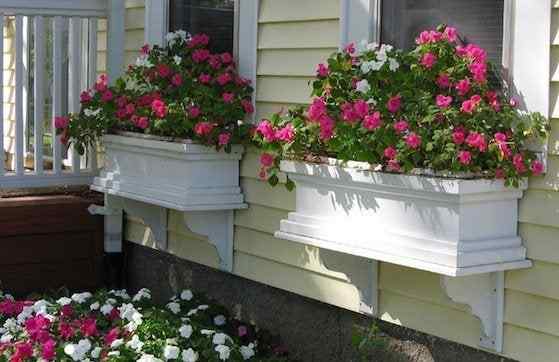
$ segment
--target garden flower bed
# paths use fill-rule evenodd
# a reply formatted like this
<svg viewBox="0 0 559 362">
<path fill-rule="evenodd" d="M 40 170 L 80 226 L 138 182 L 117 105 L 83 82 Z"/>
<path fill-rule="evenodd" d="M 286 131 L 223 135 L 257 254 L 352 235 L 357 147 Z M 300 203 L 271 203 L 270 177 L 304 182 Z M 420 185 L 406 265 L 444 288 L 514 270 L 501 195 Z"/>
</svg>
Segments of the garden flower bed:
<svg viewBox="0 0 559 362">
<path fill-rule="evenodd" d="M 256 329 L 250 325 L 229 317 L 225 309 L 187 290 L 174 297 L 164 306 L 158 306 L 152 302 L 150 290 L 143 289 L 131 297 L 124 291 L 101 291 L 94 294 L 86 292 L 66 296 L 33 300 L 16 300 L 9 295 L 0 293 L 0 361 L 19 362 L 35 360 L 46 361 L 137 361 L 143 362 L 172 361 L 194 362 L 199 361 L 287 361 L 284 350 L 268 333 Z"/>
</svg>

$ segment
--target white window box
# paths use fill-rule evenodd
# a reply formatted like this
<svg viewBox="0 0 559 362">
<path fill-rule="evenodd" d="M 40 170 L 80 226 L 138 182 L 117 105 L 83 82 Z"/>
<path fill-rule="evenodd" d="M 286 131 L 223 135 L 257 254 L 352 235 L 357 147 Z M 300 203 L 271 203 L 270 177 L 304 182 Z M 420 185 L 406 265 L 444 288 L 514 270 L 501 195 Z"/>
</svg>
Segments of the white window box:
<svg viewBox="0 0 559 362">
<path fill-rule="evenodd" d="M 462 276 L 531 266 L 517 231 L 518 217 L 518 202 L 526 186 L 525 182 L 520 188 L 507 188 L 502 182 L 482 179 L 454 179 L 383 173 L 329 164 L 314 164 L 282 160 L 281 168 L 296 184 L 296 211 L 289 214 L 288 219 L 282 221 L 277 237 L 341 252 L 429 271 L 448 276 Z"/>
</svg>

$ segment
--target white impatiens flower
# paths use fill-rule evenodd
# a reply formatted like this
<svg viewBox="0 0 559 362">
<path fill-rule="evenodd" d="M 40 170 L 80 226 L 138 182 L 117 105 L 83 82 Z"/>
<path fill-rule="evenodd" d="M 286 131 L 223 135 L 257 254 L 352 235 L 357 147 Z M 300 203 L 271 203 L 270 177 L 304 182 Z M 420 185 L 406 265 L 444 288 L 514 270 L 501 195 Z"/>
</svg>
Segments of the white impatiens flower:
<svg viewBox="0 0 559 362">
<path fill-rule="evenodd" d="M 150 354 L 144 354 L 136 361 L 139 362 L 163 362 L 162 360 Z"/>
<path fill-rule="evenodd" d="M 126 343 L 126 346 L 136 351 L 136 352 L 140 352 L 144 344 L 139 338 L 138 335 L 134 335 L 131 340 Z"/>
<path fill-rule="evenodd" d="M 92 294 L 88 292 L 85 292 L 81 293 L 76 293 L 71 296 L 71 299 L 75 302 L 79 304 L 81 304 L 85 302 L 88 299 L 92 297 Z"/>
<path fill-rule="evenodd" d="M 101 108 L 97 108 L 96 110 L 91 110 L 93 109 L 86 108 L 84 111 L 84 115 L 88 117 L 93 117 L 97 116 L 101 112 Z"/>
<path fill-rule="evenodd" d="M 180 296 L 181 299 L 183 300 L 190 301 L 193 297 L 193 292 L 192 294 L 191 290 L 183 290 Z"/>
<path fill-rule="evenodd" d="M 400 65 L 398 61 L 394 58 L 390 58 L 389 61 L 389 69 L 394 72 L 399 69 Z"/>
<path fill-rule="evenodd" d="M 213 330 L 205 329 L 203 329 L 199 332 L 203 335 L 214 335 L 212 334 L 217 333 Z"/>
<path fill-rule="evenodd" d="M 112 349 L 116 349 L 120 347 L 124 344 L 124 340 L 122 339 L 117 339 L 113 341 L 110 346 Z"/>
<path fill-rule="evenodd" d="M 112 294 L 116 296 L 126 300 L 130 299 L 130 297 L 125 289 L 120 289 L 122 290 L 113 290 L 109 291 L 109 294 Z"/>
<path fill-rule="evenodd" d="M 364 79 L 356 83 L 356 90 L 362 93 L 366 93 L 370 91 L 371 88 L 369 82 L 365 79 Z"/>
<path fill-rule="evenodd" d="M 194 309 L 192 309 L 188 311 L 187 316 L 189 316 L 189 317 L 196 314 L 198 311 L 198 309 L 196 308 Z"/>
<path fill-rule="evenodd" d="M 72 299 L 71 299 L 67 297 L 63 297 L 59 299 L 58 298 L 57 303 L 61 306 L 63 306 L 68 305 L 72 303 Z"/>
<path fill-rule="evenodd" d="M 224 361 L 228 359 L 230 355 L 230 349 L 228 346 L 224 345 L 219 345 L 215 347 L 215 351 L 219 353 L 219 358 Z"/>
<path fill-rule="evenodd" d="M 92 346 L 90 341 L 87 339 L 83 339 L 78 342 L 78 344 L 74 344 L 70 343 L 66 345 L 64 349 L 64 353 L 69 356 L 75 361 L 80 361 L 84 359 L 86 354 L 88 353 Z"/>
<path fill-rule="evenodd" d="M 112 311 L 115 308 L 112 305 L 108 304 L 104 304 L 100 309 L 101 313 L 104 315 L 109 315 Z"/>
<path fill-rule="evenodd" d="M 173 60 L 176 65 L 180 65 L 182 62 L 182 58 L 180 56 L 176 55 L 173 58 Z"/>
<path fill-rule="evenodd" d="M 137 302 L 143 299 L 151 299 L 151 292 L 150 290 L 146 288 L 141 288 L 132 299 L 132 301 Z"/>
<path fill-rule="evenodd" d="M 18 328 L 16 320 L 13 318 L 8 318 L 4 323 L 3 327 L 8 331 L 10 331 L 15 332 L 17 329 Z"/>
<path fill-rule="evenodd" d="M 164 348 L 163 354 L 165 359 L 168 360 L 178 359 L 180 352 L 180 351 L 179 347 L 171 345 L 166 345 Z"/>
<path fill-rule="evenodd" d="M 179 328 L 179 330 L 180 336 L 187 339 L 192 335 L 193 331 L 193 329 L 191 325 L 184 325 Z"/>
<path fill-rule="evenodd" d="M 21 325 L 28 319 L 32 316 L 33 312 L 34 311 L 32 306 L 25 306 L 22 311 L 17 317 L 17 323 Z"/>
<path fill-rule="evenodd" d="M 198 353 L 196 352 L 191 348 L 182 351 L 182 358 L 183 362 L 196 362 L 198 359 Z"/>
<path fill-rule="evenodd" d="M 90 354 L 93 359 L 98 359 L 102 350 L 102 348 L 100 347 L 95 347 L 91 352 Z"/>
<path fill-rule="evenodd" d="M 120 351 L 110 351 L 108 354 L 108 356 L 120 356 Z"/>
<path fill-rule="evenodd" d="M 222 326 L 226 324 L 226 317 L 222 315 L 219 315 L 214 317 L 214 324 L 217 326 Z"/>
<path fill-rule="evenodd" d="M 204 305 L 206 304 L 198 306 L 198 310 L 202 311 L 205 310 L 209 309 L 209 305 Z"/>
<path fill-rule="evenodd" d="M 181 311 L 181 308 L 179 303 L 173 302 L 171 302 L 167 304 L 167 307 L 172 313 L 177 314 Z"/>
<path fill-rule="evenodd" d="M 240 348 L 240 352 L 244 360 L 248 360 L 254 356 L 255 354 L 254 347 L 255 347 L 253 343 L 251 343 L 247 346 L 241 346 Z"/>
<path fill-rule="evenodd" d="M 0 337 L 0 343 L 4 344 L 5 343 L 10 343 L 13 338 L 13 336 L 11 334 L 7 333 Z"/>
<path fill-rule="evenodd" d="M 117 304 L 117 303 L 116 299 L 112 298 L 108 298 L 105 302 L 105 304 L 109 304 L 113 305 Z"/>
<path fill-rule="evenodd" d="M 100 308 L 100 304 L 99 302 L 95 302 L 90 305 L 90 310 L 93 311 L 98 310 Z"/>
<path fill-rule="evenodd" d="M 213 335 L 213 337 L 212 342 L 217 345 L 225 344 L 226 340 L 229 338 L 226 334 L 222 333 L 217 333 Z"/>
</svg>

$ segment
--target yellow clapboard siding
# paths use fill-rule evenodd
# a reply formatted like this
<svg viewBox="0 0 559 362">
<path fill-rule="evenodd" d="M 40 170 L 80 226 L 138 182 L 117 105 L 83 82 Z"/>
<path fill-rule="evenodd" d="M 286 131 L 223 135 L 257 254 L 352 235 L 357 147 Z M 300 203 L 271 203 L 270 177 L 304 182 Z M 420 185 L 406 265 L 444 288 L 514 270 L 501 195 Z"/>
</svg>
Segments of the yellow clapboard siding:
<svg viewBox="0 0 559 362">
<path fill-rule="evenodd" d="M 559 45 L 559 9 L 554 8 L 552 11 L 551 16 L 551 41 L 552 45 Z"/>
<path fill-rule="evenodd" d="M 559 227 L 559 207 L 557 206 L 559 202 L 559 193 L 552 191 L 528 190 L 521 201 L 519 211 L 519 221 L 540 225 L 558 227 Z"/>
<path fill-rule="evenodd" d="M 552 82 L 550 88 L 550 117 L 553 118 L 559 118 L 559 82 Z"/>
<path fill-rule="evenodd" d="M 550 154 L 547 158 L 547 167 L 546 174 L 541 176 L 535 177 L 531 177 L 529 180 L 529 188 L 532 189 L 546 190 L 555 191 L 559 191 L 559 156 Z"/>
<path fill-rule="evenodd" d="M 551 126 L 551 130 L 550 132 L 548 146 L 549 144 L 548 151 L 550 154 L 559 155 L 559 119 L 551 119 L 550 122 Z"/>
<path fill-rule="evenodd" d="M 555 82 L 559 81 L 559 46 L 553 45 L 551 48 L 550 79 Z"/>
<path fill-rule="evenodd" d="M 543 298 L 510 290 L 506 290 L 505 322 L 530 329 L 535 330 L 555 336 L 559 336 L 559 301 L 551 299 Z"/>
<path fill-rule="evenodd" d="M 453 302 L 448 298 L 441 287 L 439 275 L 423 271 L 408 268 L 388 263 L 380 263 L 379 278 L 379 289 L 416 299 L 446 307 L 463 311 L 468 311 L 467 307 Z"/>
<path fill-rule="evenodd" d="M 557 234 L 559 236 L 559 229 L 552 227 L 543 226 L 525 223 L 520 223 L 520 234 L 527 249 L 528 255 L 527 253 L 528 258 L 550 263 L 559 264 L 559 251 Z"/>
<path fill-rule="evenodd" d="M 285 188 L 280 185 L 275 187 L 270 186 L 266 182 L 248 178 L 241 178 L 241 186 L 245 195 L 246 202 L 253 204 L 266 206 L 284 210 L 294 211 L 295 207 L 295 193 L 287 191 Z"/>
<path fill-rule="evenodd" d="M 127 30 L 125 35 L 126 39 L 125 40 L 125 51 L 130 51 L 139 53 L 141 46 L 144 45 L 144 29 L 134 29 L 132 30 Z M 107 38 L 104 32 L 100 32 L 98 39 L 98 51 L 107 51 Z"/>
<path fill-rule="evenodd" d="M 559 0 L 553 0 L 552 3 L 552 7 L 555 8 L 559 8 Z"/>
<path fill-rule="evenodd" d="M 305 104 L 310 102 L 311 86 L 309 83 L 314 78 L 306 77 L 283 77 L 261 76 L 258 78 L 256 90 L 256 100 L 260 102 L 271 102 L 288 103 Z"/>
<path fill-rule="evenodd" d="M 280 1 L 274 0 L 262 0 L 259 5 L 260 9 L 259 22 L 299 21 L 325 19 L 335 19 L 339 17 L 340 9 L 340 0 L 308 0 L 304 1 L 298 0 L 284 0 Z"/>
<path fill-rule="evenodd" d="M 301 22 L 273 23 L 260 24 L 258 28 L 258 49 L 291 49 L 332 48 L 337 48 L 339 44 L 339 22 L 336 20 L 325 20 L 323 21 Z"/>
<path fill-rule="evenodd" d="M 295 104 L 282 103 L 262 102 L 261 101 L 256 103 L 256 107 L 255 118 L 257 121 L 266 118 L 270 117 L 274 113 L 285 113 L 290 108 L 296 106 Z"/>
<path fill-rule="evenodd" d="M 359 293 L 356 287 L 343 281 L 283 264 L 274 262 L 239 252 L 235 252 L 234 265 L 234 274 L 252 280 L 274 287 L 289 291 L 297 294 L 346 309 L 354 311 L 359 311 Z"/>
<path fill-rule="evenodd" d="M 304 76 L 311 77 L 315 76 L 316 65 L 326 60 L 336 49 L 333 48 L 327 49 L 303 49 L 299 50 L 281 49 L 271 50 L 273 49 L 260 50 L 258 53 L 258 64 L 257 75 L 263 75 L 288 76 Z"/>
<path fill-rule="evenodd" d="M 555 282 L 556 279 L 559 274 L 559 264 L 554 264 L 536 261 L 532 268 L 519 270 L 510 271 L 506 273 L 506 288 L 512 290 L 518 291 L 552 299 L 555 299 L 559 306 L 559 283 Z"/>
<path fill-rule="evenodd" d="M 142 7 L 135 7 L 133 8 L 127 8 L 125 14 L 125 28 L 127 31 L 141 29 L 143 32 L 145 20 L 145 9 Z"/>
<path fill-rule="evenodd" d="M 468 313 L 407 297 L 381 289 L 379 297 L 380 318 L 384 320 L 395 324 L 422 331 L 445 339 L 472 346 L 476 348 L 479 340 L 480 330 L 480 321 Z"/>
<path fill-rule="evenodd" d="M 144 8 L 145 6 L 145 0 L 126 0 L 125 2 L 125 6 L 127 9 L 134 8 Z"/>
<path fill-rule="evenodd" d="M 549 362 L 556 361 L 559 354 L 559 338 L 546 334 L 537 332 L 533 330 L 523 328 L 507 324 L 504 325 L 504 354 L 520 361 L 525 362 Z"/>
<path fill-rule="evenodd" d="M 287 218 L 288 212 L 283 210 L 257 205 L 255 204 L 244 210 L 237 210 L 235 213 L 235 225 L 267 233 L 272 234 L 279 229 L 280 220 Z"/>
</svg>

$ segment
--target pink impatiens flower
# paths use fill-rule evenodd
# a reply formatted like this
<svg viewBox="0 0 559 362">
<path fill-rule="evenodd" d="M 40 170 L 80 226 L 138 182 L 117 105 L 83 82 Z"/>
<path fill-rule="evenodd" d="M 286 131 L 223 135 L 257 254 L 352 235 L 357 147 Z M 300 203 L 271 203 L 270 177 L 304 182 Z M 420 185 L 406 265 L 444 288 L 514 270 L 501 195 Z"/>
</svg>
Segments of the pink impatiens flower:
<svg viewBox="0 0 559 362">
<path fill-rule="evenodd" d="M 392 113 L 396 113 L 401 107 L 401 97 L 400 95 L 396 95 L 388 99 L 387 105 L 387 109 Z"/>
<path fill-rule="evenodd" d="M 212 131 L 214 127 L 213 123 L 207 122 L 200 122 L 196 124 L 194 128 L 194 132 L 199 136 L 205 136 L 209 135 Z"/>
<path fill-rule="evenodd" d="M 398 161 L 394 159 L 390 159 L 387 164 L 387 170 L 391 172 L 399 172 L 401 168 L 399 163 Z"/>
<path fill-rule="evenodd" d="M 232 62 L 233 60 L 233 58 L 231 54 L 227 52 L 220 54 L 221 61 L 225 64 L 228 64 Z"/>
<path fill-rule="evenodd" d="M 326 104 L 322 98 L 315 98 L 310 106 L 309 105 L 308 112 L 308 116 L 310 120 L 315 121 L 319 121 L 322 116 L 326 113 Z"/>
<path fill-rule="evenodd" d="M 86 103 L 91 101 L 92 99 L 92 97 L 89 91 L 86 90 L 86 91 L 81 92 L 80 97 L 80 102 L 82 103 Z"/>
<path fill-rule="evenodd" d="M 270 122 L 268 120 L 264 119 L 258 125 L 256 129 L 256 132 L 260 134 L 267 142 L 274 142 L 276 139 L 276 133 L 274 128 Z"/>
<path fill-rule="evenodd" d="M 200 63 L 205 61 L 206 60 L 210 57 L 210 53 L 209 50 L 205 49 L 197 49 L 193 52 L 192 56 L 192 60 L 196 63 Z"/>
<path fill-rule="evenodd" d="M 357 121 L 359 117 L 355 111 L 352 104 L 348 102 L 344 102 L 340 107 L 342 115 L 343 120 L 347 122 L 352 123 Z"/>
<path fill-rule="evenodd" d="M 326 114 L 324 114 L 319 120 L 320 128 L 320 132 L 319 136 L 321 140 L 328 140 L 333 137 L 334 133 L 334 129 L 335 123 L 333 119 Z"/>
<path fill-rule="evenodd" d="M 531 162 L 530 169 L 531 170 L 533 175 L 536 176 L 538 176 L 542 174 L 544 170 L 544 166 L 542 162 L 536 159 Z"/>
<path fill-rule="evenodd" d="M 113 98 L 113 93 L 109 90 L 107 90 L 103 92 L 101 97 L 101 101 L 106 102 L 108 102 L 112 100 Z"/>
<path fill-rule="evenodd" d="M 365 101 L 361 99 L 356 101 L 355 101 L 353 105 L 353 109 L 358 118 L 364 118 L 369 112 L 369 104 Z"/>
<path fill-rule="evenodd" d="M 377 111 L 370 115 L 365 116 L 362 123 L 363 127 L 369 130 L 373 130 L 378 128 L 382 125 L 381 113 Z"/>
<path fill-rule="evenodd" d="M 260 163 L 263 167 L 268 168 L 272 166 L 274 162 L 274 158 L 275 159 L 273 155 L 269 153 L 262 153 L 260 157 Z"/>
<path fill-rule="evenodd" d="M 148 117 L 142 116 L 141 117 L 137 116 L 133 116 L 131 119 L 131 120 L 135 126 L 141 129 L 145 129 L 149 127 L 149 121 Z"/>
<path fill-rule="evenodd" d="M 405 141 L 408 146 L 413 149 L 416 149 L 420 147 L 422 141 L 421 136 L 418 135 L 412 132 L 413 133 L 411 133 L 405 137 Z"/>
<path fill-rule="evenodd" d="M 440 94 L 436 96 L 436 103 L 439 108 L 444 109 L 448 108 L 451 104 L 453 100 L 454 99 L 450 96 L 447 96 Z"/>
<path fill-rule="evenodd" d="M 252 101 L 249 99 L 243 99 L 242 101 L 241 99 L 241 104 L 245 112 L 246 113 L 250 114 L 254 112 L 254 107 Z"/>
<path fill-rule="evenodd" d="M 151 108 L 154 114 L 159 118 L 163 118 L 166 116 L 167 110 L 166 104 L 161 100 L 159 99 L 154 99 L 151 104 Z"/>
<path fill-rule="evenodd" d="M 221 147 L 222 146 L 229 144 L 231 138 L 231 134 L 229 133 L 221 133 L 218 137 L 218 143 Z"/>
<path fill-rule="evenodd" d="M 226 103 L 232 103 L 235 97 L 234 93 L 228 92 L 222 94 L 223 101 Z"/>
<path fill-rule="evenodd" d="M 55 127 L 55 128 L 59 129 L 63 129 L 67 127 L 68 126 L 70 121 L 69 117 L 56 116 L 54 121 Z"/>
<path fill-rule="evenodd" d="M 157 65 L 157 72 L 160 77 L 165 78 L 169 77 L 171 74 L 171 68 L 166 64 L 162 63 Z"/>
<path fill-rule="evenodd" d="M 446 89 L 450 87 L 450 79 L 449 75 L 445 73 L 441 73 L 437 78 L 436 82 L 439 88 L 444 89 Z"/>
<path fill-rule="evenodd" d="M 471 153 L 468 151 L 460 151 L 458 155 L 458 158 L 459 162 L 463 165 L 468 165 L 471 163 L 472 157 Z"/>
<path fill-rule="evenodd" d="M 447 26 L 444 31 L 443 34 L 443 39 L 445 39 L 449 41 L 450 42 L 456 42 L 458 36 L 458 32 L 456 28 Z"/>
<path fill-rule="evenodd" d="M 328 66 L 322 63 L 319 63 L 316 70 L 317 76 L 318 76 L 323 78 L 328 76 L 329 74 L 329 70 Z"/>
<path fill-rule="evenodd" d="M 195 106 L 190 106 L 188 109 L 188 114 L 190 118 L 196 118 L 200 116 L 201 115 L 201 111 L 199 107 Z"/>
<path fill-rule="evenodd" d="M 176 87 L 178 87 L 182 85 L 183 81 L 181 74 L 177 73 L 173 75 L 171 79 L 171 83 Z"/>
<path fill-rule="evenodd" d="M 517 154 L 515 154 L 513 158 L 513 164 L 515 168 L 518 173 L 522 173 L 526 172 L 526 167 L 525 165 L 523 156 L 519 153 Z"/>
<path fill-rule="evenodd" d="M 459 95 L 462 96 L 466 95 L 469 91 L 471 86 L 470 80 L 467 78 L 466 78 L 459 81 L 456 86 L 456 90 L 457 90 Z"/>
<path fill-rule="evenodd" d="M 385 149 L 383 153 L 384 157 L 388 159 L 395 159 L 397 155 L 397 151 L 394 147 L 390 146 L 386 148 Z"/>
<path fill-rule="evenodd" d="M 217 77 L 217 81 L 219 85 L 223 86 L 232 81 L 233 79 L 230 73 L 228 72 L 226 72 L 221 74 Z"/>
<path fill-rule="evenodd" d="M 394 128 L 396 132 L 396 133 L 400 134 L 404 132 L 408 129 L 408 123 L 404 120 L 400 120 L 394 124 Z"/>
<path fill-rule="evenodd" d="M 421 63 L 425 68 L 430 69 L 436 64 L 437 60 L 437 58 L 433 53 L 429 52 L 425 54 L 424 54 L 421 59 Z"/>
<path fill-rule="evenodd" d="M 460 130 L 457 130 L 452 133 L 452 138 L 454 143 L 458 145 L 460 145 L 464 143 L 466 137 L 464 131 Z"/>
<path fill-rule="evenodd" d="M 504 179 L 505 177 L 505 173 L 503 169 L 498 168 L 496 169 L 495 170 L 495 178 L 498 179 Z"/>
<path fill-rule="evenodd" d="M 288 143 L 293 141 L 295 137 L 295 132 L 294 128 L 292 124 L 287 124 L 287 125 L 280 129 L 275 133 L 275 138 L 278 140 Z"/>
<path fill-rule="evenodd" d="M 207 84 L 211 82 L 212 78 L 209 74 L 202 73 L 198 78 L 199 82 L 203 84 Z"/>
</svg>

